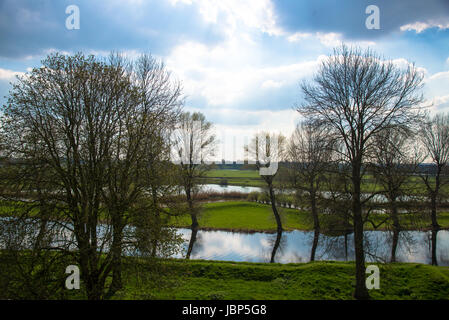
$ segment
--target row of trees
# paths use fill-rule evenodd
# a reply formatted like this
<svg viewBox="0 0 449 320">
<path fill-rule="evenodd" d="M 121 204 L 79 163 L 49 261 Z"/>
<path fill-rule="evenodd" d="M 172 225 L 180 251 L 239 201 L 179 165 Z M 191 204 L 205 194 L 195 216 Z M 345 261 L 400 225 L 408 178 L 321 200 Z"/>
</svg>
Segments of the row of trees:
<svg viewBox="0 0 449 320">
<path fill-rule="evenodd" d="M 0 279 L 5 297 L 48 298 L 61 291 L 65 268 L 69 263 L 79 266 L 87 297 L 91 299 L 110 298 L 122 288 L 122 257 L 125 252 L 152 258 L 170 256 L 178 250 L 181 240 L 169 223 L 171 217 L 186 212 L 185 201 L 173 201 L 179 188 L 179 170 L 171 163 L 172 135 L 184 115 L 182 111 L 183 99 L 180 85 L 165 68 L 163 63 L 149 55 L 143 55 L 132 62 L 117 54 L 111 54 L 106 60 L 80 54 L 72 56 L 53 54 L 42 61 L 42 66 L 19 78 L 12 88 L 7 105 L 3 106 L 0 138 L 2 161 L 0 171 L 0 193 L 3 206 L 13 218 L 1 221 L 2 260 L 9 262 L 3 265 Z M 52 283 L 59 283 L 58 290 L 53 290 Z M 28 290 L 19 289 L 27 282 Z M 46 283 L 38 280 L 45 275 Z M 55 264 L 58 258 L 62 264 Z"/>
<path fill-rule="evenodd" d="M 315 231 L 310 260 L 314 259 L 321 227 L 319 211 L 333 213 L 332 224 L 339 223 L 344 230 L 351 226 L 354 236 L 354 248 L 356 264 L 356 284 L 354 296 L 359 299 L 369 298 L 365 283 L 364 225 L 370 222 L 376 228 L 386 222 L 373 219 L 374 200 L 381 194 L 387 199 L 389 218 L 392 222 L 393 238 L 391 261 L 395 261 L 399 233 L 402 229 L 399 208 L 411 210 L 407 205 L 415 197 L 427 198 L 430 215 L 432 235 L 432 264 L 436 264 L 436 235 L 440 227 L 437 221 L 437 208 L 440 202 L 442 188 L 447 180 L 445 176 L 449 151 L 449 116 L 437 115 L 430 119 L 424 107 L 422 93 L 423 75 L 412 63 L 404 69 L 397 66 L 392 62 L 384 60 L 369 50 L 364 51 L 342 45 L 334 50 L 333 54 L 323 61 L 312 81 L 301 83 L 303 102 L 297 106 L 297 110 L 304 118 L 286 144 L 281 142 L 276 154 L 264 147 L 262 152 L 252 152 L 258 161 L 269 165 L 270 161 L 286 161 L 285 172 L 280 174 L 278 180 L 297 190 L 297 194 L 307 199 Z M 273 194 L 271 202 L 279 230 L 283 230 Z M 266 145 L 273 141 L 273 135 L 265 133 Z M 274 176 L 264 177 L 270 190 Z M 260 142 L 255 137 L 252 143 L 256 150 Z M 422 162 L 430 162 L 434 165 L 424 166 Z M 425 186 L 425 190 L 419 190 L 416 186 Z M 265 163 L 263 157 L 270 158 Z"/>
<path fill-rule="evenodd" d="M 182 113 L 183 100 L 180 83 L 174 80 L 161 62 L 147 54 L 132 62 L 114 53 L 106 60 L 80 54 L 69 56 L 54 54 L 13 85 L 7 105 L 2 107 L 0 142 L 2 157 L 0 188 L 3 203 L 16 219 L 2 221 L 2 240 L 13 260 L 24 256 L 16 249 L 29 249 L 46 264 L 56 256 L 50 250 L 56 250 L 80 266 L 82 279 L 89 299 L 110 298 L 122 288 L 122 257 L 125 251 L 152 258 L 169 256 L 177 250 L 181 241 L 170 226 L 172 217 L 186 213 L 190 215 L 192 233 L 186 257 L 190 257 L 198 230 L 198 215 L 201 210 L 197 197 L 201 179 L 209 168 L 203 162 L 214 153 L 216 139 L 211 125 L 201 113 Z M 312 81 L 302 83 L 303 102 L 296 107 L 304 118 L 289 140 L 279 134 L 265 133 L 255 136 L 246 148 L 265 181 L 278 232 L 271 257 L 273 263 L 282 237 L 282 218 L 277 205 L 275 185 L 279 183 L 293 188 L 308 201 L 315 232 L 311 256 L 313 260 L 323 222 L 321 212 L 326 212 L 342 221 L 343 229 L 353 229 L 356 264 L 355 298 L 362 299 L 369 297 L 365 284 L 364 224 L 376 223 L 370 216 L 372 201 L 379 192 L 386 196 L 395 235 L 401 230 L 400 210 L 404 195 L 415 195 L 409 183 L 415 173 L 426 186 L 433 231 L 438 232 L 437 212 L 449 154 L 449 121 L 447 116 L 437 116 L 430 121 L 421 107 L 423 76 L 413 64 L 403 69 L 371 52 L 342 45 L 323 61 Z M 34 232 L 17 233 L 11 224 L 18 221 L 22 224 L 35 223 Z M 362 189 L 362 183 L 369 174 L 375 182 L 375 188 L 369 192 Z M 437 166 L 424 170 L 417 164 L 430 159 Z M 34 275 L 43 268 L 41 263 L 23 274 Z M 417 136 L 423 143 L 415 148 L 411 147 Z M 432 262 L 436 264 L 435 241 L 432 250 Z M 5 273 L 1 281 L 11 281 Z M 288 164 L 278 168 L 281 161 Z"/>
</svg>

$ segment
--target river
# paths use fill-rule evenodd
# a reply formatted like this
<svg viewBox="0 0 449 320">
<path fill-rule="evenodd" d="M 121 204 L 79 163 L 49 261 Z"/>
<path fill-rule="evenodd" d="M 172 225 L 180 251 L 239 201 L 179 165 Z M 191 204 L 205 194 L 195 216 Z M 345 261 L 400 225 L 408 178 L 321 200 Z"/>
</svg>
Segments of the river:
<svg viewBox="0 0 449 320">
<path fill-rule="evenodd" d="M 260 262 L 269 262 L 275 240 L 277 235 L 265 233 L 247 233 L 220 231 L 211 231 L 199 230 L 193 248 L 191 259 Z M 296 231 L 283 232 L 280 245 L 275 256 L 275 262 L 284 263 L 291 263 L 308 262 L 310 255 L 314 233 L 310 231 Z M 401 231 L 397 251 L 397 262 L 414 262 L 427 264 L 431 263 L 430 238 L 430 232 L 416 231 Z M 353 243 L 353 234 L 347 234 L 345 242 L 345 236 L 329 236 L 320 234 L 316 255 L 316 260 L 354 260 Z M 384 261 L 388 263 L 391 249 L 392 235 L 389 231 L 365 231 L 365 247 L 367 261 Z M 36 234 L 38 226 L 36 222 L 22 226 L 9 225 L 10 218 L 0 218 L 0 247 L 4 247 L 5 243 L 9 242 L 8 235 L 12 230 L 20 230 L 31 237 Z M 438 265 L 449 266 L 449 230 L 442 230 L 437 233 L 437 255 Z M 52 232 L 56 236 L 53 241 L 53 245 L 67 243 L 68 248 L 75 249 L 72 236 L 70 223 L 57 223 Z M 183 251 L 173 258 L 184 258 L 191 233 L 191 229 L 181 228 L 175 230 L 185 239 Z M 99 225 L 97 231 L 98 238 L 102 238 L 107 231 L 106 225 Z M 21 240 L 21 245 L 25 248 L 30 247 L 27 235 Z"/>
<path fill-rule="evenodd" d="M 269 262 L 271 252 L 276 234 L 258 233 L 247 234 L 243 233 L 220 231 L 206 231 L 200 230 L 191 255 L 191 259 L 261 262 Z M 275 262 L 286 263 L 308 262 L 312 245 L 313 231 L 297 231 L 283 232 L 280 248 L 276 254 Z M 413 231 L 401 231 L 397 252 L 397 262 L 413 262 L 429 264 L 431 261 L 429 237 L 431 232 Z M 350 233 L 347 238 L 347 256 L 346 254 L 344 236 L 334 237 L 321 235 L 316 254 L 316 260 L 336 260 L 341 261 L 354 260 L 353 243 L 353 237 Z M 386 231 L 365 231 L 365 248 L 367 252 L 366 261 L 389 261 L 391 246 L 391 234 Z M 449 231 L 443 230 L 437 233 L 437 257 L 439 265 L 449 266 Z M 190 229 L 178 229 L 186 241 L 185 250 L 191 233 Z M 180 253 L 176 258 L 182 258 Z"/>
</svg>

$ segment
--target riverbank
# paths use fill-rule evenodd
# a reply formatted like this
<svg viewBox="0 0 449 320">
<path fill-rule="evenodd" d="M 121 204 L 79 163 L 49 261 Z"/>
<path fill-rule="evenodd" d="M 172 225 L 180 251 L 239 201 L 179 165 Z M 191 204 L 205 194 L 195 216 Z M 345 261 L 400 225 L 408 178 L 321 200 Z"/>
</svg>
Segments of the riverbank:
<svg viewBox="0 0 449 320">
<path fill-rule="evenodd" d="M 201 183 L 206 184 L 232 185 L 237 186 L 243 186 L 264 187 L 267 185 L 262 179 L 257 170 L 240 170 L 218 169 L 214 169 L 207 172 L 205 177 L 201 179 Z"/>
<path fill-rule="evenodd" d="M 246 232 L 250 233 L 257 232 L 273 233 L 276 232 L 276 223 L 270 205 L 246 201 L 222 201 L 214 202 L 204 203 L 202 212 L 199 217 L 199 230 L 216 230 L 238 232 Z M 288 208 L 279 208 L 283 223 L 283 227 L 285 231 L 300 230 L 305 231 L 309 231 L 313 230 L 313 223 L 309 213 L 301 210 Z M 171 224 L 176 227 L 183 228 L 189 228 L 191 224 L 190 216 L 185 215 L 172 220 Z M 441 212 L 438 216 L 438 220 L 443 230 L 449 228 L 449 212 Z M 384 230 L 388 229 L 388 224 L 382 226 L 375 229 L 372 224 L 366 223 L 365 230 Z M 378 223 L 386 218 L 387 214 L 373 214 L 373 221 Z M 418 228 L 407 227 L 404 220 L 404 230 L 418 230 Z M 419 230 L 426 230 L 425 221 Z"/>
<path fill-rule="evenodd" d="M 351 300 L 354 289 L 355 262 L 320 261 L 290 264 L 281 264 L 174 259 L 156 260 L 147 258 L 123 257 L 122 270 L 123 288 L 112 297 L 113 300 L 146 300 L 150 299 L 161 300 L 314 300 Z M 413 263 L 391 263 L 387 264 L 376 264 L 379 268 L 380 288 L 369 291 L 371 298 L 381 300 L 434 300 L 449 299 L 449 267 L 444 267 Z M 17 296 L 9 296 L 7 292 L 28 290 L 20 284 L 24 277 L 33 277 L 28 274 L 23 274 L 22 268 L 32 268 L 22 263 L 20 268 L 0 258 L 0 270 L 9 272 L 0 273 L 0 279 L 7 280 L 8 290 L 4 290 L 0 295 L 1 299 L 17 299 Z M 86 300 L 83 281 L 80 285 L 80 290 L 64 290 L 64 281 L 57 283 L 50 277 L 54 286 L 45 299 Z M 66 256 L 66 261 L 60 260 L 54 271 L 64 280 L 66 276 L 62 271 L 68 263 L 73 263 L 72 257 Z M 33 299 L 33 295 L 28 292 L 23 292 L 28 299 Z M 44 287 L 49 284 L 42 279 Z M 56 258 L 59 253 L 52 253 Z"/>
<path fill-rule="evenodd" d="M 277 228 L 272 209 L 270 204 L 264 204 L 253 201 L 220 199 L 220 193 L 210 201 L 202 201 L 203 208 L 199 216 L 199 230 L 212 231 L 212 230 L 223 231 L 249 233 L 276 233 Z M 306 231 L 313 231 L 313 223 L 312 218 L 309 212 L 297 209 L 278 206 L 282 221 L 284 231 L 291 231 L 295 230 Z M 402 231 L 426 231 L 430 230 L 430 218 L 424 220 L 422 216 L 400 215 Z M 385 224 L 378 226 L 382 221 L 388 218 L 387 214 L 376 213 L 371 215 L 371 220 L 378 228 L 374 228 L 371 223 L 366 222 L 364 228 L 367 231 L 376 230 L 383 231 L 391 229 L 391 221 L 387 220 Z M 174 227 L 181 228 L 190 228 L 191 224 L 191 220 L 190 216 L 186 214 L 172 218 L 169 224 Z M 438 221 L 442 230 L 449 230 L 449 212 L 445 211 L 438 213 Z M 0 217 L 6 217 L 16 215 L 11 204 L 4 201 L 0 207 Z M 322 233 L 327 233 L 326 224 L 332 225 L 332 222 L 325 222 L 330 216 L 324 214 L 320 214 L 321 228 Z M 35 216 L 38 212 L 36 208 L 29 212 L 30 216 Z M 99 223 L 106 223 L 101 218 Z M 421 222 L 416 222 L 421 218 Z"/>
<path fill-rule="evenodd" d="M 171 277 L 176 283 L 175 287 L 159 290 L 154 290 L 153 299 L 186 299 L 190 300 L 203 299 L 233 299 L 250 300 L 291 299 L 295 300 L 312 299 L 318 299 L 322 300 L 333 299 L 347 300 L 352 298 L 355 269 L 354 262 L 313 262 L 301 264 L 291 264 L 283 265 L 279 264 L 207 261 L 168 260 L 165 265 L 173 271 Z M 370 290 L 370 294 L 373 299 L 408 299 L 449 299 L 449 268 L 409 263 L 396 263 L 392 264 L 378 264 L 380 271 L 380 290 Z M 125 277 L 129 279 L 124 289 L 115 298 L 120 299 L 138 299 L 143 294 L 139 288 L 138 279 L 129 272 L 136 259 L 129 259 L 124 268 Z M 146 261 L 140 260 L 143 265 Z"/>
<path fill-rule="evenodd" d="M 276 223 L 270 206 L 254 202 L 240 201 L 225 201 L 223 202 L 216 202 L 204 203 L 202 212 L 199 217 L 199 223 L 200 229 L 207 230 L 240 231 L 239 232 L 276 232 Z M 282 212 L 285 230 L 310 230 L 312 226 L 306 214 L 301 214 L 300 210 L 283 208 Z M 189 227 L 191 224 L 190 216 L 185 215 L 173 220 L 173 225 L 177 227 Z"/>
</svg>

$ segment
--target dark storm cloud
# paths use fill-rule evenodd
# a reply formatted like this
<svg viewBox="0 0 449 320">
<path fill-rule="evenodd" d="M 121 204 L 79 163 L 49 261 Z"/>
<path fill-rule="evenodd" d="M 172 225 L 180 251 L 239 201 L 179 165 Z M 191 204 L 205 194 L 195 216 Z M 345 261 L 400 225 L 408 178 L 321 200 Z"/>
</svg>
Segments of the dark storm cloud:
<svg viewBox="0 0 449 320">
<path fill-rule="evenodd" d="M 169 48 L 181 40 L 191 39 L 209 43 L 213 43 L 220 40 L 222 36 L 219 30 L 215 27 L 204 23 L 200 15 L 194 6 L 179 4 L 173 7 L 168 1 L 122 1 L 62 0 L 58 1 L 42 0 L 27 1 L 21 0 L 0 0 L 0 56 L 18 58 L 31 55 L 40 55 L 46 50 L 53 48 L 59 50 L 73 51 L 84 50 L 142 50 L 149 51 L 159 54 L 165 54 Z M 67 6 L 76 4 L 80 10 L 80 30 L 66 30 L 65 21 L 68 16 L 65 12 Z"/>
<path fill-rule="evenodd" d="M 277 17 L 277 23 L 283 28 L 292 32 L 335 32 L 342 33 L 346 39 L 370 39 L 384 36 L 399 30 L 401 26 L 416 22 L 425 22 L 429 20 L 437 20 L 444 19 L 449 23 L 449 0 L 335 0 L 317 0 L 309 1 L 287 0 L 273 0 L 275 5 L 275 13 Z M 380 11 L 380 30 L 368 30 L 365 26 L 366 19 L 369 15 L 365 13 L 365 8 L 370 5 L 375 5 L 379 7 Z"/>
</svg>

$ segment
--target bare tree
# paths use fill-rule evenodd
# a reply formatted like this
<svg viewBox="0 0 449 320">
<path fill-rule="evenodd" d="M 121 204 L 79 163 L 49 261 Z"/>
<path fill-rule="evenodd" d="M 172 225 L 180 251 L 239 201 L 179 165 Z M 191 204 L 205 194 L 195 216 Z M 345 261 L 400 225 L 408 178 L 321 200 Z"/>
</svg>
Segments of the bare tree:
<svg viewBox="0 0 449 320">
<path fill-rule="evenodd" d="M 374 136 L 387 128 L 398 126 L 409 126 L 413 124 L 418 114 L 417 107 L 422 101 L 422 95 L 418 93 L 422 83 L 423 76 L 413 65 L 409 65 L 405 70 L 397 67 L 393 62 L 383 60 L 368 49 L 364 52 L 356 48 L 352 48 L 342 45 L 334 50 L 334 54 L 323 61 L 311 84 L 304 82 L 301 86 L 304 97 L 304 103 L 298 107 L 298 111 L 307 118 L 318 125 L 326 127 L 344 147 L 343 157 L 350 166 L 352 207 L 356 264 L 356 286 L 354 296 L 358 299 L 368 299 L 369 295 L 365 285 L 365 257 L 363 243 L 363 223 L 362 208 L 369 199 L 362 199 L 361 184 L 365 169 L 364 165 L 370 152 L 375 146 Z"/>
<path fill-rule="evenodd" d="M 396 253 L 401 227 L 399 213 L 399 207 L 404 200 L 404 196 L 411 196 L 413 186 L 410 182 L 410 177 L 416 172 L 420 159 L 419 154 L 415 152 L 410 140 L 412 133 L 392 128 L 383 131 L 376 135 L 375 139 L 377 147 L 374 151 L 374 162 L 372 166 L 372 171 L 376 180 L 379 181 L 383 193 L 388 200 L 389 210 L 389 214 L 392 222 L 393 240 L 392 238 L 391 262 L 396 262 Z"/>
<path fill-rule="evenodd" d="M 428 119 L 420 131 L 422 144 L 426 152 L 426 157 L 430 160 L 433 165 L 426 168 L 420 171 L 420 176 L 426 188 L 427 194 L 430 201 L 430 212 L 432 235 L 432 264 L 437 266 L 436 247 L 436 240 L 437 234 L 440 229 L 437 219 L 437 210 L 438 204 L 442 195 L 442 187 L 446 185 L 449 181 L 447 177 L 447 167 L 449 159 L 449 114 L 437 114 L 432 119 Z"/>
<path fill-rule="evenodd" d="M 210 168 L 206 163 L 209 157 L 214 154 L 216 138 L 213 132 L 213 128 L 212 123 L 207 121 L 205 117 L 202 113 L 192 113 L 186 112 L 181 115 L 177 130 L 175 132 L 173 140 L 174 154 L 175 161 L 179 163 L 179 171 L 180 183 L 185 193 L 189 213 L 192 221 L 191 228 L 192 232 L 186 257 L 189 260 L 195 241 L 199 226 L 198 221 L 198 216 L 200 209 L 196 200 L 196 196 L 200 188 L 199 184 L 200 180 Z"/>
<path fill-rule="evenodd" d="M 153 153 L 148 152 L 155 141 L 155 130 L 161 126 L 168 129 L 175 119 L 182 102 L 180 98 L 180 85 L 172 80 L 162 63 L 147 55 L 142 56 L 136 63 L 129 62 L 118 55 L 111 55 L 109 59 L 102 61 L 92 56 L 86 57 L 81 54 L 70 56 L 55 54 L 43 61 L 43 65 L 20 79 L 14 86 L 7 105 L 3 108 L 2 147 L 10 159 L 20 159 L 33 165 L 16 166 L 16 173 L 8 182 L 14 181 L 15 189 L 9 199 L 20 202 L 24 197 L 37 199 L 41 204 L 52 205 L 51 219 L 58 221 L 69 221 L 63 227 L 73 234 L 82 278 L 89 299 L 109 298 L 122 287 L 121 272 L 121 263 L 124 247 L 134 236 L 124 237 L 124 227 L 136 221 L 135 216 L 141 214 L 153 215 L 153 211 L 148 211 L 139 204 L 145 201 L 147 182 L 141 179 Z M 45 172 L 46 178 L 38 189 L 30 183 L 30 170 Z M 164 146 L 160 143 L 158 151 L 163 152 Z M 112 274 L 112 281 L 107 286 L 107 280 Z M 42 217 L 46 211 L 40 210 L 38 214 Z"/>
<path fill-rule="evenodd" d="M 326 131 L 319 127 L 314 126 L 313 123 L 301 122 L 296 128 L 290 139 L 288 150 L 288 158 L 291 162 L 290 166 L 293 185 L 298 194 L 306 193 L 310 207 L 314 228 L 314 238 L 312 246 L 310 261 L 314 261 L 320 233 L 320 224 L 318 210 L 318 204 L 321 194 L 323 182 L 332 157 L 332 148 L 330 139 Z"/>
<path fill-rule="evenodd" d="M 280 244 L 283 228 L 280 214 L 276 205 L 276 197 L 274 185 L 274 180 L 277 174 L 279 163 L 284 159 L 285 153 L 285 137 L 280 134 L 271 134 L 268 132 L 264 132 L 255 135 L 255 136 L 252 140 L 245 148 L 246 151 L 251 158 L 256 162 L 256 166 L 267 186 L 270 202 L 277 226 L 277 237 L 273 249 L 270 261 L 272 264 L 274 261 L 276 252 Z"/>
<path fill-rule="evenodd" d="M 325 196 L 321 199 L 324 213 L 321 217 L 320 228 L 324 233 L 338 237 L 343 235 L 344 253 L 345 260 L 347 261 L 349 249 L 349 236 L 353 231 L 353 226 L 351 223 L 351 213 L 352 205 L 350 189 L 351 183 L 347 173 L 350 167 L 340 161 L 336 156 L 326 169 L 326 179 L 323 180 L 323 188 L 325 191 Z M 333 151 L 333 156 L 334 156 L 339 154 Z M 329 243 L 329 242 L 325 242 L 325 249 Z M 338 148 L 332 142 L 331 146 Z"/>
</svg>

